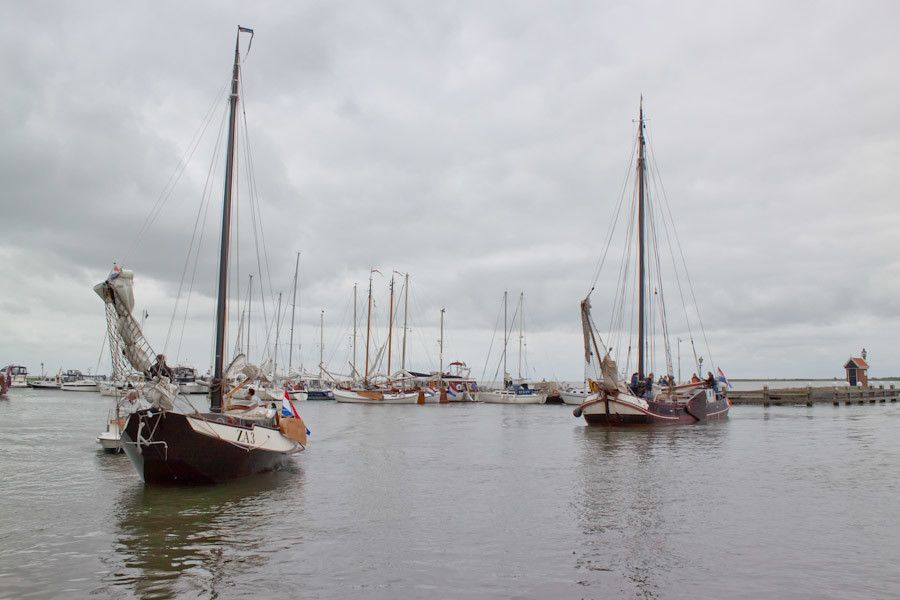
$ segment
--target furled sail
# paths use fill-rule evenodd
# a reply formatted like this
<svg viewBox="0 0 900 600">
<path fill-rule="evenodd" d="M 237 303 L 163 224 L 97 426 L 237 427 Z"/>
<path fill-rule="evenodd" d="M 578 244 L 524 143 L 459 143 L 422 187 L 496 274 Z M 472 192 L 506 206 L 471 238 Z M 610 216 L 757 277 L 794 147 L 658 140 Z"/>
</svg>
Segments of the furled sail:
<svg viewBox="0 0 900 600">
<path fill-rule="evenodd" d="M 599 364 L 599 369 L 602 381 L 597 382 L 598 386 L 609 391 L 616 391 L 627 392 L 627 388 L 619 376 L 617 365 L 607 350 Z M 591 363 L 592 349 L 595 342 L 591 317 L 591 304 L 588 296 L 581 303 L 581 314 L 584 343 L 584 356 L 586 365 Z"/>
<path fill-rule="evenodd" d="M 581 315 L 584 346 L 584 355 L 585 363 L 590 364 L 592 352 L 591 345 L 592 340 L 591 331 L 591 322 L 590 317 L 591 305 L 589 296 L 583 299 L 581 303 Z"/>
<path fill-rule="evenodd" d="M 121 351 L 128 362 L 135 370 L 141 373 L 147 372 L 152 364 L 155 354 L 148 342 L 144 337 L 139 324 L 133 317 L 132 312 L 134 307 L 133 278 L 133 271 L 122 269 L 116 265 L 106 280 L 93 288 L 95 292 L 107 304 L 114 308 L 116 317 L 115 330 L 119 338 Z"/>
</svg>

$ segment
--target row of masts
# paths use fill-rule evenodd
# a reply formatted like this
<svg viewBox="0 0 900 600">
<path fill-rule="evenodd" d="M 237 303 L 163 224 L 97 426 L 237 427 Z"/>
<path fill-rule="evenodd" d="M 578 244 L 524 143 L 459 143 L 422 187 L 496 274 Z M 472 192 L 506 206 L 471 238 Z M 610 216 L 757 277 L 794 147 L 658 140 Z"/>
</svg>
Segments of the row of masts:
<svg viewBox="0 0 900 600">
<path fill-rule="evenodd" d="M 362 380 L 364 385 L 369 385 L 370 365 L 371 326 L 373 296 L 373 274 L 379 271 L 373 268 L 370 272 L 368 289 L 365 366 Z M 394 275 L 399 273 L 392 271 L 390 283 L 387 353 L 387 373 L 388 383 L 391 379 L 392 367 L 394 305 L 395 289 L 395 279 Z M 403 331 L 401 350 L 401 362 L 400 371 L 406 371 L 406 360 L 408 320 L 409 274 L 404 273 L 404 308 Z M 353 360 L 352 369 L 354 378 L 358 376 L 357 361 L 357 303 L 357 284 L 354 284 L 353 353 Z"/>
</svg>

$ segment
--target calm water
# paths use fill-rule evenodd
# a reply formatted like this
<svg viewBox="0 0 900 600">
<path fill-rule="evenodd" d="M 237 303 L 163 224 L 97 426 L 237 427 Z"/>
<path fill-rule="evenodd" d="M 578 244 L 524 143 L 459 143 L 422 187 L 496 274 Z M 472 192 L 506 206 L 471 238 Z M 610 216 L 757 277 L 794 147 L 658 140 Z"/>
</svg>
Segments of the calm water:
<svg viewBox="0 0 900 600">
<path fill-rule="evenodd" d="M 896 598 L 900 593 L 900 405 L 735 408 L 729 423 L 664 430 L 612 431 L 589 429 L 564 406 L 435 405 L 375 407 L 306 402 L 301 409 L 313 432 L 311 445 L 290 470 L 234 484 L 190 489 L 144 489 L 126 457 L 101 454 L 94 440 L 107 414 L 107 399 L 91 394 L 13 390 L 0 405 L 0 592 L 2 598 L 302 597 L 315 598 Z"/>
</svg>

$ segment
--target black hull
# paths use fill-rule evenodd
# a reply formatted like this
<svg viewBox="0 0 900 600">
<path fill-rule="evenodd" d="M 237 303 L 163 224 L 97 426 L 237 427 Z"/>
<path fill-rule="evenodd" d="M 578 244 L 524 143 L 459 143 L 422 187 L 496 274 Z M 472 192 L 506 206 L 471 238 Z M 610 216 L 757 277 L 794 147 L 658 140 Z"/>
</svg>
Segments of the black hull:
<svg viewBox="0 0 900 600">
<path fill-rule="evenodd" d="M 307 391 L 307 401 L 321 401 L 334 400 L 334 394 L 329 391 Z"/>
<path fill-rule="evenodd" d="M 141 411 L 130 415 L 122 435 L 122 446 L 140 476 L 146 484 L 173 484 L 198 485 L 224 482 L 278 469 L 286 465 L 290 459 L 290 454 L 258 449 L 249 451 L 232 443 L 196 432 L 183 414 L 172 412 Z M 142 420 L 144 425 L 141 434 L 143 438 L 141 444 L 136 444 L 139 425 Z"/>
</svg>

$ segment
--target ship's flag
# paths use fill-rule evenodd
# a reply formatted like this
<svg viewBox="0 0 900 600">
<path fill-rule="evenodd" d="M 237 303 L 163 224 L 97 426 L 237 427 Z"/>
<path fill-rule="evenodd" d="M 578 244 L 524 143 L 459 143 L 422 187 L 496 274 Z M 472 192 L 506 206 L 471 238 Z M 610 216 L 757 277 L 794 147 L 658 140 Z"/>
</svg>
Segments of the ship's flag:
<svg viewBox="0 0 900 600">
<path fill-rule="evenodd" d="M 283 399 L 282 401 L 281 416 L 290 418 L 292 417 L 302 421 L 290 398 L 288 391 L 285 389 Z M 307 437 L 312 434 L 307 425 L 306 430 Z"/>
<path fill-rule="evenodd" d="M 728 388 L 729 389 L 733 389 L 733 387 L 728 380 L 721 368 L 717 367 L 718 380 L 724 383 L 725 383 Z"/>
<path fill-rule="evenodd" d="M 114 263 L 113 267 L 109 275 L 107 281 L 111 281 L 119 277 L 121 273 L 121 267 L 116 263 Z"/>
</svg>

